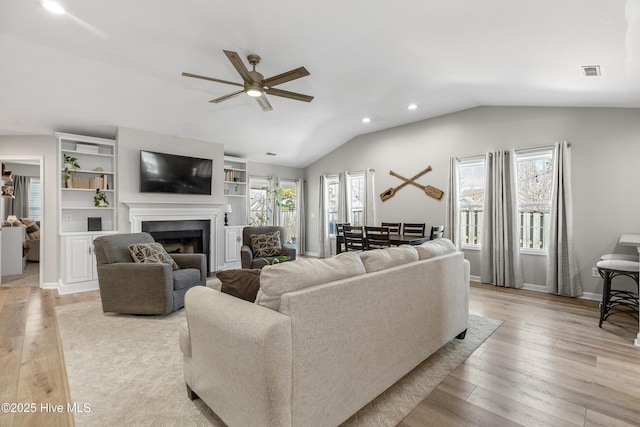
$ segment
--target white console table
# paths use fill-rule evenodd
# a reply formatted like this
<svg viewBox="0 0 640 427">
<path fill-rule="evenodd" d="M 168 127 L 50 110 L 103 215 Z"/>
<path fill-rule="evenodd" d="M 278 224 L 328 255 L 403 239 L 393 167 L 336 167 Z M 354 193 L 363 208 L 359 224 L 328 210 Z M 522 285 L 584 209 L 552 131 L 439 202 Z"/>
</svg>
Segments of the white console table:
<svg viewBox="0 0 640 427">
<path fill-rule="evenodd" d="M 25 261 L 23 254 L 23 244 L 25 240 L 26 227 L 2 227 L 2 248 L 1 252 L 2 272 L 2 276 L 22 274 Z"/>
<path fill-rule="evenodd" d="M 632 246 L 636 247 L 640 257 L 640 234 L 622 234 L 619 240 L 619 244 L 625 246 Z M 634 346 L 640 347 L 640 323 L 639 325 L 639 331 L 634 342 Z"/>
</svg>

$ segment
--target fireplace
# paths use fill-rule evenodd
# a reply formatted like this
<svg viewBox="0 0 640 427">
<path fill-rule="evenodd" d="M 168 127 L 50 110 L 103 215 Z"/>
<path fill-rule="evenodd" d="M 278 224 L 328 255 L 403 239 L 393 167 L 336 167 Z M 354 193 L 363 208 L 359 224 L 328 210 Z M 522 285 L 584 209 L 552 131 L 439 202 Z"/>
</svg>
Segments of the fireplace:
<svg viewBox="0 0 640 427">
<path fill-rule="evenodd" d="M 161 243 L 167 252 L 172 253 L 204 253 L 207 257 L 207 265 L 210 265 L 210 220 L 161 220 L 159 221 L 142 221 L 142 231 L 150 234 L 156 242 Z"/>
<path fill-rule="evenodd" d="M 197 253 L 205 253 L 207 257 L 208 272 L 211 273 L 217 270 L 218 261 L 217 256 L 218 251 L 217 236 L 217 231 L 219 227 L 220 205 L 205 203 L 172 203 L 140 201 L 122 202 L 129 210 L 130 232 L 147 232 L 166 247 L 168 252 Z"/>
</svg>

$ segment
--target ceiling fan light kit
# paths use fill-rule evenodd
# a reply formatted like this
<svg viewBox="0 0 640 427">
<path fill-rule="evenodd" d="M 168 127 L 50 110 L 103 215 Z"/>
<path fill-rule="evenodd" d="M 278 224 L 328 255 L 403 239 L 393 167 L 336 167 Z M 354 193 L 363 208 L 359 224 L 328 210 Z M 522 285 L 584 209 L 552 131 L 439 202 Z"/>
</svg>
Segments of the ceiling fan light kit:
<svg viewBox="0 0 640 427">
<path fill-rule="evenodd" d="M 273 87 L 311 74 L 303 67 L 302 67 L 265 79 L 263 75 L 255 70 L 256 65 L 259 64 L 261 58 L 257 55 L 251 54 L 247 58 L 253 69 L 250 72 L 245 66 L 240 57 L 236 52 L 224 50 L 223 51 L 243 80 L 243 84 L 184 72 L 181 74 L 186 77 L 195 78 L 243 87 L 243 90 L 239 90 L 212 100 L 210 102 L 215 103 L 219 103 L 237 96 L 244 93 L 254 98 L 265 112 L 273 109 L 268 100 L 266 94 L 307 102 L 313 101 L 313 96 L 306 95 L 275 88 Z"/>
</svg>

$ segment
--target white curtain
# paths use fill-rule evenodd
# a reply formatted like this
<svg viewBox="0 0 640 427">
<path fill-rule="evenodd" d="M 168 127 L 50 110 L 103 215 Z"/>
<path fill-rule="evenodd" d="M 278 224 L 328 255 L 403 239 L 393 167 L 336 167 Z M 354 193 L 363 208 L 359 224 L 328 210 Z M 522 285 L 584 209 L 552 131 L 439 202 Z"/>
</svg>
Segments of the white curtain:
<svg viewBox="0 0 640 427">
<path fill-rule="evenodd" d="M 549 293 L 573 297 L 581 296 L 583 292 L 574 245 L 571 173 L 571 153 L 567 141 L 556 143 L 554 147 L 554 176 L 553 180 L 550 222 L 550 238 L 547 262 L 547 280 L 546 291 Z"/>
<path fill-rule="evenodd" d="M 444 236 L 450 239 L 456 246 L 459 250 L 461 247 L 460 229 L 459 190 L 458 166 L 459 162 L 457 158 L 451 157 L 450 159 L 446 201 L 446 211 Z"/>
<path fill-rule="evenodd" d="M 305 230 L 305 218 L 306 212 L 304 198 L 305 198 L 304 187 L 304 180 L 298 179 L 296 182 L 296 193 L 297 227 L 297 253 L 303 255 L 306 247 Z"/>
<path fill-rule="evenodd" d="M 331 257 L 331 251 L 328 226 L 327 210 L 328 204 L 327 185 L 326 183 L 327 179 L 326 175 L 321 175 L 320 178 L 319 195 L 318 224 L 319 258 Z"/>
<path fill-rule="evenodd" d="M 519 288 L 523 288 L 523 279 L 519 248 L 519 233 L 516 178 L 515 173 L 516 169 L 514 153 L 498 151 L 486 154 L 484 216 L 481 240 L 481 281 L 499 286 Z"/>
<path fill-rule="evenodd" d="M 375 179 L 375 169 L 367 169 L 365 172 L 366 200 L 365 219 L 365 225 L 372 226 L 378 226 L 376 207 Z"/>
</svg>

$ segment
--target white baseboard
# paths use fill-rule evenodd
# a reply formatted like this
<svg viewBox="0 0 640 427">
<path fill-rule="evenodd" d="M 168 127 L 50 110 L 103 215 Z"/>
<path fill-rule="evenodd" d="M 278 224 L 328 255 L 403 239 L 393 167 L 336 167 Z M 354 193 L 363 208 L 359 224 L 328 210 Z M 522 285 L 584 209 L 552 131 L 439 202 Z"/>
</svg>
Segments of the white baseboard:
<svg viewBox="0 0 640 427">
<path fill-rule="evenodd" d="M 523 286 L 523 289 L 533 291 L 539 292 L 546 293 L 546 287 L 543 285 L 525 283 Z M 588 293 L 584 292 L 582 296 L 577 298 L 582 299 L 600 301 L 602 300 L 602 295 L 594 293 Z M 481 282 L 480 277 L 478 276 L 470 276 L 471 281 Z"/>
<path fill-rule="evenodd" d="M 88 282 L 83 282 L 71 284 L 65 284 L 60 282 L 58 286 L 58 293 L 61 295 L 65 295 L 75 293 L 92 291 L 99 290 L 99 286 L 97 281 L 92 281 Z"/>
<path fill-rule="evenodd" d="M 305 252 L 304 255 L 306 256 L 315 257 L 319 257 L 319 254 L 314 252 Z"/>
<path fill-rule="evenodd" d="M 58 289 L 59 287 L 59 286 L 58 282 L 42 282 L 41 285 L 41 289 Z"/>
</svg>

